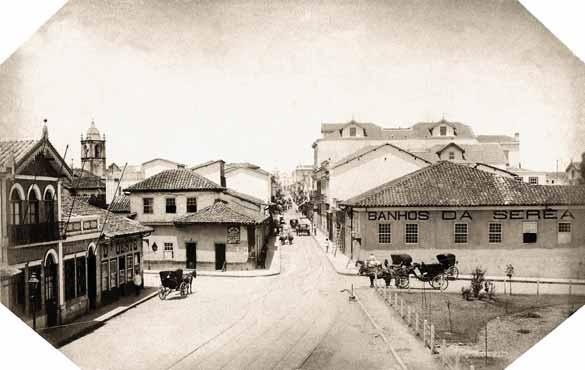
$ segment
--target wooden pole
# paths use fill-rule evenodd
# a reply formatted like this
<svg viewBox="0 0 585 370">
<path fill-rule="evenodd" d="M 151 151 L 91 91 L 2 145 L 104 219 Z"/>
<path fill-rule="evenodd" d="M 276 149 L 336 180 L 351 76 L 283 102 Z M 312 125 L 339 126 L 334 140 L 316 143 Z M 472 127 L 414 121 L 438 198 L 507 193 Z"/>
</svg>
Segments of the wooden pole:
<svg viewBox="0 0 585 370">
<path fill-rule="evenodd" d="M 430 329 L 430 349 L 432 354 L 435 353 L 435 328 L 433 324 L 431 324 Z"/>
<path fill-rule="evenodd" d="M 401 297 L 400 302 L 400 315 L 403 319 L 404 317 L 404 301 Z"/>
<path fill-rule="evenodd" d="M 420 335 L 419 320 L 419 316 L 418 311 L 415 311 L 415 335 Z"/>
<path fill-rule="evenodd" d="M 445 364 L 446 364 L 446 340 L 444 339 L 442 339 L 441 346 L 441 355 L 442 363 Z"/>
<path fill-rule="evenodd" d="M 423 322 L 423 342 L 426 347 L 427 335 L 427 321 L 426 318 Z"/>
</svg>

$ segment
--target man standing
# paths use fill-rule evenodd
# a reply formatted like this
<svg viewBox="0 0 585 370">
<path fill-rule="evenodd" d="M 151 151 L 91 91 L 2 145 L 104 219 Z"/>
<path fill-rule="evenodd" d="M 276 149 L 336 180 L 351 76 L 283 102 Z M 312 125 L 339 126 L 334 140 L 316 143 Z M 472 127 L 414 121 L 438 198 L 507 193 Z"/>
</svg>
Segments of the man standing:
<svg viewBox="0 0 585 370">
<path fill-rule="evenodd" d="M 139 268 L 137 268 L 134 275 L 133 280 L 135 291 L 135 295 L 138 296 L 139 296 L 141 287 L 142 285 L 142 277 Z"/>
<path fill-rule="evenodd" d="M 366 261 L 366 267 L 368 268 L 370 283 L 371 283 L 370 287 L 373 288 L 374 286 L 374 280 L 376 276 L 376 270 L 380 264 L 380 263 L 376 258 L 374 254 L 375 253 L 370 253 L 370 255 Z"/>
</svg>

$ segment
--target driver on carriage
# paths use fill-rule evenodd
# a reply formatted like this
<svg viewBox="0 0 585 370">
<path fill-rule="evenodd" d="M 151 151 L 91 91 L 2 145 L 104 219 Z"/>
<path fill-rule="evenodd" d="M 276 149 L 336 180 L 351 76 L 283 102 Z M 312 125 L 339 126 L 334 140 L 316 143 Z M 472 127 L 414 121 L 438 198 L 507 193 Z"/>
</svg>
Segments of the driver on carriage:
<svg viewBox="0 0 585 370">
<path fill-rule="evenodd" d="M 379 266 L 381 264 L 377 259 L 374 254 L 375 253 L 370 253 L 370 255 L 366 261 L 367 266 L 368 268 L 375 267 Z"/>
</svg>

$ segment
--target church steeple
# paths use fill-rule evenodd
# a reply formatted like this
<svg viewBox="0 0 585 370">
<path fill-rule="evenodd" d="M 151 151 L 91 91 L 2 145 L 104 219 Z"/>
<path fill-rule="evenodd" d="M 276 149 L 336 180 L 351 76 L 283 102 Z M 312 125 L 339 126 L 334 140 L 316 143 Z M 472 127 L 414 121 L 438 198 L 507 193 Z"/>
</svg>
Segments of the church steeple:
<svg viewBox="0 0 585 370">
<path fill-rule="evenodd" d="M 84 139 L 82 133 L 81 140 L 81 164 L 83 169 L 99 177 L 105 178 L 106 172 L 106 150 L 105 135 L 102 137 L 93 120 L 92 121 Z"/>
</svg>

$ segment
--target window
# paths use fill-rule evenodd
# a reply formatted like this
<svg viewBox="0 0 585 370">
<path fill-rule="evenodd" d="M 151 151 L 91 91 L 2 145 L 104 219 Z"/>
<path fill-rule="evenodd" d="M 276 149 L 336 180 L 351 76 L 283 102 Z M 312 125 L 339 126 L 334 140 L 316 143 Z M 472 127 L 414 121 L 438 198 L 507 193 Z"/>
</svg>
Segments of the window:
<svg viewBox="0 0 585 370">
<path fill-rule="evenodd" d="M 84 221 L 83 224 L 83 229 L 86 230 L 91 230 L 96 229 L 98 228 L 97 221 L 98 220 L 91 220 L 87 221 Z"/>
<path fill-rule="evenodd" d="M 166 213 L 172 213 L 172 214 L 176 213 L 176 207 L 175 198 L 166 198 Z"/>
<path fill-rule="evenodd" d="M 22 201 L 18 192 L 19 191 L 14 191 L 12 192 L 11 201 L 11 224 L 16 225 L 21 224 L 22 222 L 21 215 L 21 211 Z"/>
<path fill-rule="evenodd" d="M 533 185 L 537 185 L 539 183 L 538 179 L 539 181 L 538 177 L 532 176 L 531 176 L 527 178 L 529 179 L 528 180 L 529 184 Z"/>
<path fill-rule="evenodd" d="M 65 287 L 65 299 L 68 300 L 75 298 L 76 289 L 75 278 L 75 260 L 76 259 L 72 258 L 64 261 L 64 265 Z"/>
<path fill-rule="evenodd" d="M 357 129 L 355 127 L 351 127 L 349 130 L 349 132 L 351 137 L 355 137 L 357 133 Z"/>
<path fill-rule="evenodd" d="M 110 289 L 116 288 L 118 284 L 117 283 L 117 260 L 118 259 L 114 258 L 110 260 Z"/>
<path fill-rule="evenodd" d="M 134 255 L 130 254 L 126 256 L 127 260 L 127 264 L 126 262 L 127 272 L 127 281 L 130 282 L 133 280 L 134 265 L 133 260 L 133 256 Z"/>
<path fill-rule="evenodd" d="M 109 288 L 109 283 L 108 285 L 109 280 L 108 261 L 106 260 L 101 263 L 101 287 L 102 291 L 107 291 Z"/>
<path fill-rule="evenodd" d="M 126 264 L 126 260 L 125 256 L 119 256 L 118 260 L 119 276 L 118 284 L 121 286 L 126 283 L 126 267 L 125 269 Z"/>
<path fill-rule="evenodd" d="M 439 130 L 440 130 L 439 134 L 441 135 L 439 136 L 446 136 L 447 134 L 447 127 L 445 126 L 441 126 Z"/>
<path fill-rule="evenodd" d="M 49 223 L 53 223 L 56 217 L 55 216 L 55 211 L 53 195 L 50 191 L 46 191 L 44 198 L 45 204 L 46 221 Z"/>
<path fill-rule="evenodd" d="M 515 176 L 514 179 L 519 182 L 522 182 L 523 180 L 521 176 Z"/>
<path fill-rule="evenodd" d="M 560 222 L 558 225 L 558 243 L 561 244 L 566 244 L 571 243 L 572 239 L 572 232 L 571 234 L 572 224 L 570 223 L 564 222 Z"/>
<path fill-rule="evenodd" d="M 197 212 L 197 198 L 193 197 L 191 198 L 187 198 L 187 212 L 192 213 Z"/>
<path fill-rule="evenodd" d="M 535 222 L 523 222 L 523 243 L 535 243 L 537 240 L 537 223 Z"/>
<path fill-rule="evenodd" d="M 457 223 L 455 224 L 454 233 L 454 242 L 457 243 L 467 243 L 468 241 L 468 225 L 464 223 Z"/>
<path fill-rule="evenodd" d="M 449 160 L 454 160 L 455 158 L 455 153 L 451 151 L 451 152 L 448 153 L 448 156 Z"/>
<path fill-rule="evenodd" d="M 405 227 L 405 243 L 409 244 L 413 244 L 418 243 L 418 224 L 406 224 Z"/>
<path fill-rule="evenodd" d="M 28 205 L 29 209 L 28 216 L 28 222 L 31 224 L 38 224 L 39 222 L 39 201 L 38 199 L 35 191 L 31 191 L 29 195 Z"/>
<path fill-rule="evenodd" d="M 77 298 L 86 294 L 86 260 L 84 256 L 76 258 L 76 265 L 77 287 Z"/>
<path fill-rule="evenodd" d="M 67 231 L 72 232 L 76 232 L 81 231 L 81 222 L 72 222 L 67 225 Z"/>
<path fill-rule="evenodd" d="M 378 233 L 379 243 L 383 243 L 387 244 L 391 243 L 391 224 L 379 224 L 378 227 Z"/>
<path fill-rule="evenodd" d="M 174 252 L 173 243 L 169 243 L 165 242 L 164 245 L 164 247 L 163 258 L 167 258 L 167 254 L 168 256 L 169 254 L 171 259 L 174 258 Z"/>
<path fill-rule="evenodd" d="M 502 224 L 500 223 L 489 223 L 489 227 L 488 234 L 489 243 L 501 243 L 502 241 Z"/>
<path fill-rule="evenodd" d="M 143 213 L 146 214 L 152 214 L 153 212 L 153 198 L 143 198 Z"/>
</svg>

